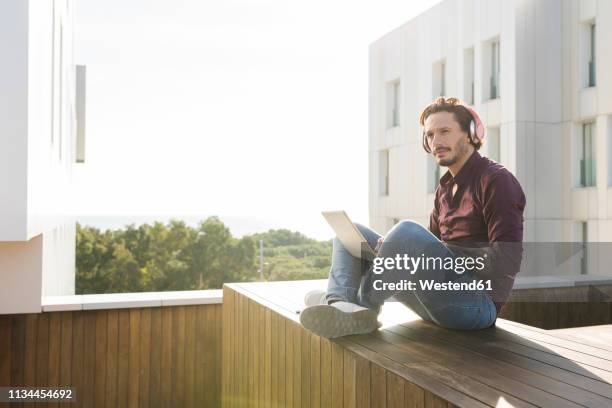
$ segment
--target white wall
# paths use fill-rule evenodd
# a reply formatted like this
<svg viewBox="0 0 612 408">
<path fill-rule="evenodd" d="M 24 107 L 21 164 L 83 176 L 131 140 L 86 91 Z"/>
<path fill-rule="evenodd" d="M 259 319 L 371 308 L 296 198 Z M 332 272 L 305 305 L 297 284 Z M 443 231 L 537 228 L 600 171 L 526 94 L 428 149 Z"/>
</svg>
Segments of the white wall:
<svg viewBox="0 0 612 408">
<path fill-rule="evenodd" d="M 0 91 L 0 277 L 5 297 L 0 305 L 0 313 L 14 313 L 40 310 L 41 295 L 66 295 L 74 293 L 75 224 L 71 218 L 72 208 L 71 172 L 75 161 L 75 71 L 72 45 L 74 5 L 71 1 L 5 0 L 0 3 Z"/>
<path fill-rule="evenodd" d="M 2 62 L 0 66 L 0 224 L 0 240 L 22 240 L 26 238 L 27 206 L 27 141 L 28 123 L 27 118 L 28 100 L 27 96 L 28 72 L 28 2 L 19 0 L 5 0 L 0 3 L 0 54 Z"/>
<path fill-rule="evenodd" d="M 0 241 L 27 240 L 64 222 L 71 213 L 71 171 L 74 161 L 75 126 L 74 101 L 74 69 L 72 46 L 72 15 L 67 12 L 66 2 L 7 0 L 0 2 L 0 39 L 0 54 L 2 58 L 0 71 L 0 178 Z M 52 6 L 55 2 L 56 8 L 55 13 Z"/>
</svg>

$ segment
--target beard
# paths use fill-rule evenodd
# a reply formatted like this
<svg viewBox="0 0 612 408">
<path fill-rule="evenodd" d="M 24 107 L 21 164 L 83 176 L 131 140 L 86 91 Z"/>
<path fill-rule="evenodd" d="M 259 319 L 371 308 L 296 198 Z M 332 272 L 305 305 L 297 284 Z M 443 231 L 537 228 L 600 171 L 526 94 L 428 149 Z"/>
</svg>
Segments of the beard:
<svg viewBox="0 0 612 408">
<path fill-rule="evenodd" d="M 464 155 L 468 153 L 469 149 L 468 147 L 468 143 L 464 142 L 460 142 L 456 148 L 453 155 L 453 149 L 449 150 L 449 157 L 443 158 L 437 161 L 438 165 L 446 167 L 450 166 L 454 164 L 461 159 Z"/>
</svg>

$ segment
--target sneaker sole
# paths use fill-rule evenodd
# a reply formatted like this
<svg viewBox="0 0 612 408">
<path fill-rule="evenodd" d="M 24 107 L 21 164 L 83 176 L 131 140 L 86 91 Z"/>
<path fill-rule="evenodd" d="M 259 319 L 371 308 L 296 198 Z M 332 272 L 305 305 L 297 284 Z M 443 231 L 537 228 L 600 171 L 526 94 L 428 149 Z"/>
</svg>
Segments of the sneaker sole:
<svg viewBox="0 0 612 408">
<path fill-rule="evenodd" d="M 335 307 L 328 305 L 316 305 L 305 308 L 300 315 L 300 321 L 303 326 L 310 331 L 320 336 L 328 338 L 335 338 L 355 334 L 369 333 L 375 330 L 379 327 L 376 312 L 372 310 L 362 310 L 355 312 L 347 313 L 342 311 Z"/>
</svg>

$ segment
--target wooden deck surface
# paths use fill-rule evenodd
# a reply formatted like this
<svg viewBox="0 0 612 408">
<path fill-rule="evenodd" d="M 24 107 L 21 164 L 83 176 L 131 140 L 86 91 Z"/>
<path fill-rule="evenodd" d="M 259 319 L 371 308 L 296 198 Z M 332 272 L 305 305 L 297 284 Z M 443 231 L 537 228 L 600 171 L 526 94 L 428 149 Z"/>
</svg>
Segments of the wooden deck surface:
<svg viewBox="0 0 612 408">
<path fill-rule="evenodd" d="M 612 407 L 612 344 L 604 342 L 590 342 L 587 337 L 561 331 L 549 331 L 501 319 L 494 328 L 471 332 L 447 330 L 423 321 L 400 303 L 387 302 L 379 318 L 384 324 L 381 330 L 365 335 L 349 336 L 331 341 L 307 332 L 299 323 L 299 312 L 303 307 L 303 296 L 309 289 L 325 289 L 325 281 L 285 282 L 229 284 L 224 287 L 223 365 L 223 407 L 243 407 L 259 402 L 260 406 L 376 407 L 447 406 L 478 407 L 488 406 L 547 407 Z"/>
<path fill-rule="evenodd" d="M 586 341 L 586 342 L 597 345 L 601 347 L 608 348 L 608 346 L 612 346 L 612 325 L 599 325 L 587 327 L 573 328 L 554 330 L 550 331 L 556 334 L 564 336 L 580 342 Z"/>
</svg>

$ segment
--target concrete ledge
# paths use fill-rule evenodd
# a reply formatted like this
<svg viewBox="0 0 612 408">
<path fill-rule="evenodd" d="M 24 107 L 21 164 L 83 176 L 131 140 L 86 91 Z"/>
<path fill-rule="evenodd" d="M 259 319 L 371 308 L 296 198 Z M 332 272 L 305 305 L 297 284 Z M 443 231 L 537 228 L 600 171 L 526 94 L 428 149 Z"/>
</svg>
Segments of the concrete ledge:
<svg viewBox="0 0 612 408">
<path fill-rule="evenodd" d="M 42 311 L 47 312 L 85 310 L 118 309 L 125 308 L 153 307 L 187 305 L 216 304 L 222 303 L 222 290 L 212 290 L 177 291 L 161 292 L 124 293 L 112 294 L 78 295 L 66 296 L 51 296 L 42 298 Z"/>
</svg>

